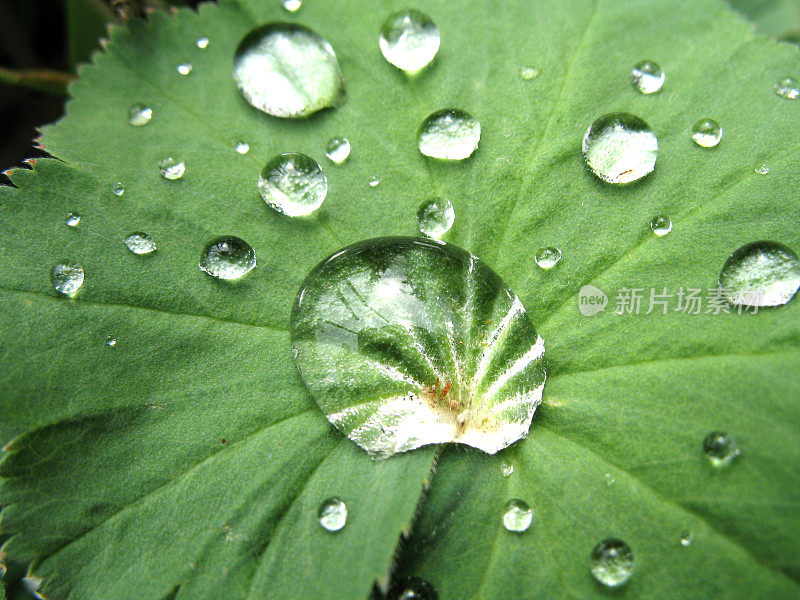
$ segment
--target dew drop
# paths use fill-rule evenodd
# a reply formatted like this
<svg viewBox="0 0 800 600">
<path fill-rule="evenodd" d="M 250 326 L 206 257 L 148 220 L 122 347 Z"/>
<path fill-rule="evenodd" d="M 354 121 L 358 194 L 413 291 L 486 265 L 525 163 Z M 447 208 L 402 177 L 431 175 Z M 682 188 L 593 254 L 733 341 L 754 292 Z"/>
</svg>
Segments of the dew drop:
<svg viewBox="0 0 800 600">
<path fill-rule="evenodd" d="M 177 180 L 183 177 L 185 170 L 185 163 L 181 160 L 171 157 L 167 157 L 160 161 L 158 166 L 162 177 L 168 180 Z"/>
<path fill-rule="evenodd" d="M 694 535 L 688 531 L 683 531 L 680 536 L 680 542 L 681 546 L 686 547 L 690 546 L 694 540 Z"/>
<path fill-rule="evenodd" d="M 651 229 L 655 235 L 660 237 L 668 234 L 672 231 L 673 225 L 671 219 L 662 215 L 658 215 L 651 221 L 650 226 Z"/>
<path fill-rule="evenodd" d="M 344 137 L 333 137 L 327 144 L 325 149 L 327 158 L 336 164 L 342 164 L 349 158 L 351 150 L 351 145 L 348 139 Z"/>
<path fill-rule="evenodd" d="M 277 156 L 268 162 L 261 172 L 258 182 L 258 188 L 262 197 L 271 208 L 290 217 L 309 215 L 319 208 L 327 195 L 328 187 L 327 178 L 318 163 L 312 158 L 300 153 L 286 153 Z"/>
<path fill-rule="evenodd" d="M 558 248 L 550 246 L 548 247 L 544 247 L 537 251 L 534 257 L 535 263 L 541 268 L 545 270 L 553 268 L 562 258 L 562 253 Z"/>
<path fill-rule="evenodd" d="M 248 153 L 250 149 L 250 147 L 248 143 L 241 141 L 236 144 L 235 148 L 236 152 L 242 155 L 244 155 Z"/>
<path fill-rule="evenodd" d="M 501 465 L 501 472 L 504 478 L 505 477 L 509 477 L 514 471 L 514 467 L 513 465 L 509 463 L 504 461 Z"/>
<path fill-rule="evenodd" d="M 207 48 L 209 44 L 209 38 L 204 36 L 197 39 L 196 44 L 198 48 L 203 49 Z"/>
<path fill-rule="evenodd" d="M 331 497 L 322 502 L 318 510 L 318 519 L 321 526 L 328 531 L 339 531 L 345 526 L 347 519 L 347 508 L 345 502 L 335 497 Z"/>
<path fill-rule="evenodd" d="M 105 340 L 106 345 L 110 348 L 114 348 L 116 346 L 117 342 L 116 338 L 112 335 L 108 335 Z"/>
<path fill-rule="evenodd" d="M 614 485 L 616 482 L 615 477 L 610 473 L 606 473 L 604 477 L 607 485 L 610 486 Z"/>
<path fill-rule="evenodd" d="M 537 77 L 540 73 L 539 69 L 529 66 L 525 66 L 520 71 L 520 77 L 524 80 L 531 80 Z"/>
<path fill-rule="evenodd" d="M 594 174 L 603 181 L 614 184 L 624 184 L 638 180 L 653 171 L 656 162 L 658 147 L 657 139 L 647 123 L 635 116 L 625 113 L 611 113 L 598 118 L 588 129 L 583 139 L 582 148 L 585 161 Z"/>
<path fill-rule="evenodd" d="M 706 456 L 712 465 L 716 467 L 723 467 L 730 464 L 741 455 L 741 451 L 733 438 L 726 433 L 721 431 L 715 431 L 708 434 L 703 441 L 703 449 Z"/>
<path fill-rule="evenodd" d="M 116 182 L 112 187 L 112 191 L 115 195 L 120 196 L 124 195 L 125 190 L 124 185 L 120 182 Z"/>
<path fill-rule="evenodd" d="M 79 291 L 84 282 L 84 270 L 79 264 L 66 264 L 62 263 L 55 266 L 51 272 L 51 282 L 55 291 L 65 296 L 72 297 Z"/>
<path fill-rule="evenodd" d="M 632 575 L 634 567 L 634 558 L 631 548 L 622 540 L 611 538 L 602 541 L 594 547 L 591 554 L 590 569 L 592 574 L 598 582 L 608 587 L 619 587 L 628 582 Z"/>
<path fill-rule="evenodd" d="M 368 182 L 369 187 L 377 187 L 380 183 L 380 178 L 376 176 L 372 176 Z"/>
<path fill-rule="evenodd" d="M 78 226 L 81 220 L 81 215 L 77 213 L 69 212 L 65 222 L 68 227 L 74 228 Z"/>
<path fill-rule="evenodd" d="M 156 251 L 156 244 L 149 234 L 142 232 L 133 232 L 126 237 L 124 241 L 129 250 L 133 253 L 139 255 L 143 255 L 150 254 Z"/>
<path fill-rule="evenodd" d="M 330 44 L 318 34 L 303 26 L 286 23 L 271 23 L 251 31 L 239 44 L 234 57 L 233 77 L 241 93 L 252 106 L 273 116 L 291 118 L 307 116 L 322 109 L 339 105 L 345 101 L 344 82 L 336 56 Z"/>
<path fill-rule="evenodd" d="M 794 100 L 800 97 L 800 84 L 794 77 L 784 77 L 776 82 L 774 86 L 775 93 L 786 99 Z"/>
<path fill-rule="evenodd" d="M 184 62 L 177 65 L 176 69 L 179 74 L 183 75 L 187 75 L 191 73 L 193 69 L 193 64 L 186 62 Z"/>
<path fill-rule="evenodd" d="M 384 22 L 381 28 L 379 42 L 381 51 L 385 59 L 397 68 L 410 73 L 415 73 L 430 64 L 437 54 L 440 44 L 440 34 L 438 28 L 428 15 L 414 9 L 406 9 L 390 15 Z"/>
<path fill-rule="evenodd" d="M 418 136 L 418 146 L 421 153 L 429 157 L 448 160 L 463 160 L 472 155 L 479 145 L 481 133 L 481 127 L 479 122 L 467 112 L 457 109 L 443 109 L 433 113 L 424 120 L 420 128 Z"/>
<path fill-rule="evenodd" d="M 230 236 L 221 236 L 208 243 L 204 249 L 199 264 L 200 269 L 213 277 L 224 280 L 235 280 L 249 273 L 256 265 L 256 257 L 253 248 L 246 242 L 238 237 Z"/>
<path fill-rule="evenodd" d="M 304 382 L 331 423 L 373 456 L 386 457 L 428 444 L 457 441 L 493 454 L 527 434 L 535 408 L 540 404 L 545 378 L 543 342 L 535 331 L 519 299 L 487 265 L 457 246 L 425 238 L 381 238 L 364 241 L 344 248 L 315 267 L 303 283 L 291 314 L 290 327 L 296 362 Z"/>
<path fill-rule="evenodd" d="M 755 168 L 755 173 L 759 174 L 764 175 L 768 174 L 770 171 L 769 167 L 767 165 L 761 164 Z"/>
<path fill-rule="evenodd" d="M 136 104 L 131 106 L 128 113 L 130 125 L 139 127 L 148 124 L 151 120 L 153 113 L 153 109 L 143 104 Z"/>
<path fill-rule="evenodd" d="M 692 140 L 699 146 L 706 148 L 712 148 L 717 146 L 721 141 L 723 134 L 723 129 L 715 120 L 708 118 L 703 118 L 694 123 L 692 130 Z"/>
<path fill-rule="evenodd" d="M 385 600 L 439 600 L 438 594 L 430 583 L 422 579 L 415 577 L 404 576 L 392 582 Z"/>
<path fill-rule="evenodd" d="M 523 532 L 527 530 L 531 524 L 532 520 L 533 512 L 527 503 L 518 499 L 512 499 L 507 503 L 503 517 L 503 525 L 508 531 L 517 532 Z"/>
<path fill-rule="evenodd" d="M 634 87 L 642 94 L 652 94 L 661 90 L 665 80 L 665 73 L 658 64 L 653 61 L 645 60 L 636 64 L 632 70 L 632 82 Z"/>
<path fill-rule="evenodd" d="M 453 205 L 449 200 L 441 198 L 432 198 L 421 203 L 416 213 L 418 229 L 422 234 L 436 239 L 440 238 L 451 229 L 454 222 L 455 216 Z"/>
<path fill-rule="evenodd" d="M 282 0 L 282 5 L 284 9 L 288 12 L 293 13 L 297 12 L 302 6 L 302 0 Z"/>
<path fill-rule="evenodd" d="M 734 251 L 724 264 L 719 277 L 719 286 L 732 304 L 756 307 L 769 307 L 787 304 L 796 294 L 800 286 L 800 259 L 790 248 L 772 241 L 758 241 L 746 245 Z"/>
</svg>

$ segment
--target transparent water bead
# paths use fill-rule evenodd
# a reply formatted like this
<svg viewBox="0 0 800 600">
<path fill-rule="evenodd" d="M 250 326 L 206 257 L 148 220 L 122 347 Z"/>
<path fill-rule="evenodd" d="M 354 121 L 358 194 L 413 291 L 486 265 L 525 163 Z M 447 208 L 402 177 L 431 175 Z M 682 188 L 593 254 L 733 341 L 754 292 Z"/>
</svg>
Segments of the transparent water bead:
<svg viewBox="0 0 800 600">
<path fill-rule="evenodd" d="M 386 457 L 428 444 L 457 441 L 493 454 L 526 435 L 535 409 L 540 403 L 545 380 L 544 342 L 536 333 L 518 297 L 504 283 L 498 275 L 476 257 L 455 246 L 426 238 L 377 238 L 348 246 L 319 264 L 305 279 L 291 313 L 290 328 L 295 360 L 304 381 L 330 422 L 374 457 Z"/>
<path fill-rule="evenodd" d="M 386 600 L 439 600 L 438 594 L 430 583 L 422 579 L 415 577 L 404 576 L 393 581 L 386 596 Z"/>
<path fill-rule="evenodd" d="M 418 229 L 422 234 L 436 239 L 440 238 L 451 229 L 454 222 L 455 216 L 454 208 L 452 204 L 449 200 L 441 198 L 432 198 L 421 203 L 416 213 Z"/>
<path fill-rule="evenodd" d="M 443 109 L 430 114 L 423 122 L 418 133 L 418 146 L 421 153 L 429 157 L 448 160 L 463 160 L 472 155 L 479 145 L 481 133 L 480 123 L 468 113 L 459 109 Z"/>
<path fill-rule="evenodd" d="M 208 47 L 210 41 L 208 37 L 203 36 L 203 37 L 198 38 L 196 42 L 197 47 L 201 49 L 204 49 Z"/>
<path fill-rule="evenodd" d="M 671 219 L 667 217 L 662 215 L 658 215 L 651 221 L 650 225 L 651 229 L 655 235 L 660 237 L 666 235 L 672 231 L 673 225 Z"/>
<path fill-rule="evenodd" d="M 761 164 L 754 169 L 755 173 L 759 174 L 764 175 L 768 174 L 770 171 L 769 167 L 767 165 Z"/>
<path fill-rule="evenodd" d="M 133 232 L 126 237 L 124 241 L 129 250 L 133 253 L 139 255 L 143 255 L 150 254 L 156 251 L 156 244 L 149 234 L 142 232 Z"/>
<path fill-rule="evenodd" d="M 252 31 L 241 41 L 234 56 L 233 77 L 241 93 L 252 106 L 273 116 L 290 118 L 305 117 L 322 109 L 339 105 L 345 100 L 344 81 L 335 53 L 328 42 L 310 29 L 296 24 L 275 22 L 262 26 Z"/>
<path fill-rule="evenodd" d="M 65 221 L 66 225 L 72 228 L 76 228 L 79 224 L 81 220 L 81 215 L 77 213 L 69 212 Z"/>
<path fill-rule="evenodd" d="M 377 187 L 380 183 L 380 178 L 376 176 L 372 176 L 368 182 L 369 187 Z"/>
<path fill-rule="evenodd" d="M 110 348 L 112 348 L 116 346 L 117 342 L 116 338 L 112 335 L 108 335 L 105 340 L 106 345 Z"/>
<path fill-rule="evenodd" d="M 246 241 L 234 236 L 221 236 L 208 243 L 202 253 L 199 265 L 200 269 L 213 277 L 224 280 L 235 280 L 249 273 L 256 265 L 256 257 L 253 249 Z"/>
<path fill-rule="evenodd" d="M 238 142 L 235 147 L 236 152 L 242 155 L 244 155 L 248 153 L 250 149 L 250 147 L 248 143 L 241 141 L 243 142 Z"/>
<path fill-rule="evenodd" d="M 411 9 L 406 9 L 390 15 L 384 22 L 381 28 L 379 40 L 379 46 L 384 57 L 389 63 L 402 70 L 410 73 L 414 73 L 424 68 L 436 57 L 440 44 L 440 34 L 438 28 L 429 16 L 419 11 Z"/>
<path fill-rule="evenodd" d="M 527 503 L 518 499 L 513 499 L 508 502 L 503 517 L 503 525 L 508 531 L 517 532 L 525 532 L 530 526 L 532 521 L 533 511 Z"/>
<path fill-rule="evenodd" d="M 591 554 L 590 565 L 590 571 L 597 581 L 608 587 L 620 587 L 629 581 L 632 575 L 634 567 L 634 558 L 631 548 L 622 540 L 611 538 L 602 541 L 594 547 Z"/>
<path fill-rule="evenodd" d="M 322 502 L 318 510 L 318 519 L 321 526 L 328 531 L 339 531 L 345 526 L 347 519 L 347 508 L 345 502 L 335 497 L 331 497 Z"/>
<path fill-rule="evenodd" d="M 733 252 L 724 265 L 719 275 L 719 285 L 732 304 L 756 307 L 769 307 L 787 304 L 796 294 L 800 286 L 800 261 L 794 251 L 784 245 L 770 241 L 758 241 L 746 245 Z"/>
<path fill-rule="evenodd" d="M 185 164 L 182 160 L 172 157 L 167 157 L 160 161 L 158 166 L 162 177 L 168 180 L 177 180 L 183 177 L 186 169 Z"/>
<path fill-rule="evenodd" d="M 83 284 L 85 275 L 82 267 L 77 264 L 66 264 L 62 263 L 56 265 L 51 272 L 51 282 L 56 292 L 69 297 L 73 297 L 79 290 Z"/>
<path fill-rule="evenodd" d="M 349 158 L 351 150 L 351 145 L 348 139 L 344 137 L 333 137 L 327 144 L 325 149 L 327 158 L 336 164 L 342 164 Z"/>
<path fill-rule="evenodd" d="M 281 4 L 286 11 L 292 13 L 297 12 L 302 6 L 302 0 L 281 0 Z"/>
<path fill-rule="evenodd" d="M 530 66 L 526 66 L 521 69 L 520 73 L 520 77 L 524 80 L 531 80 L 537 77 L 540 73 L 539 69 Z"/>
<path fill-rule="evenodd" d="M 513 474 L 514 470 L 514 466 L 511 464 L 504 461 L 501 466 L 501 472 L 503 476 L 504 477 L 508 477 Z"/>
<path fill-rule="evenodd" d="M 637 91 L 643 94 L 652 94 L 661 90 L 665 80 L 665 73 L 655 61 L 645 60 L 634 65 L 632 72 L 632 82 Z"/>
<path fill-rule="evenodd" d="M 116 182 L 112 187 L 112 191 L 115 195 L 120 196 L 124 195 L 125 190 L 124 185 L 120 182 Z"/>
<path fill-rule="evenodd" d="M 657 157 L 658 145 L 656 137 L 648 125 L 636 116 L 625 113 L 611 113 L 598 118 L 588 129 L 583 139 L 582 146 L 584 160 L 595 175 L 602 180 L 614 184 L 624 184 L 638 180 L 653 171 Z"/>
<path fill-rule="evenodd" d="M 304 216 L 312 213 L 321 206 L 327 194 L 328 188 L 327 178 L 320 166 L 315 160 L 301 153 L 286 153 L 277 156 L 267 163 L 261 172 L 258 182 L 258 189 L 265 202 L 275 210 L 290 217 Z"/>
<path fill-rule="evenodd" d="M 787 99 L 794 100 L 800 97 L 800 82 L 792 77 L 784 77 L 776 82 L 774 86 L 775 92 L 780 96 Z"/>
<path fill-rule="evenodd" d="M 703 449 L 706 456 L 711 464 L 716 467 L 723 467 L 730 464 L 741 455 L 741 451 L 733 438 L 726 433 L 721 431 L 715 431 L 708 434 L 703 441 Z"/>
<path fill-rule="evenodd" d="M 534 260 L 539 267 L 545 270 L 551 269 L 561 260 L 562 256 L 560 249 L 550 246 L 539 249 L 534 256 Z"/>
<path fill-rule="evenodd" d="M 699 146 L 706 148 L 712 148 L 717 146 L 721 141 L 723 134 L 723 129 L 715 120 L 708 118 L 703 118 L 694 123 L 692 130 L 692 140 Z"/>
<path fill-rule="evenodd" d="M 686 547 L 690 546 L 694 540 L 694 535 L 688 531 L 683 531 L 680 536 L 680 542 L 681 546 Z"/>
<path fill-rule="evenodd" d="M 184 62 L 177 65 L 176 69 L 179 74 L 183 75 L 187 75 L 191 73 L 193 69 L 193 64 L 186 62 Z"/>
<path fill-rule="evenodd" d="M 136 104 L 131 106 L 128 112 L 129 121 L 130 125 L 139 127 L 147 124 L 152 120 L 153 109 L 143 104 Z"/>
</svg>

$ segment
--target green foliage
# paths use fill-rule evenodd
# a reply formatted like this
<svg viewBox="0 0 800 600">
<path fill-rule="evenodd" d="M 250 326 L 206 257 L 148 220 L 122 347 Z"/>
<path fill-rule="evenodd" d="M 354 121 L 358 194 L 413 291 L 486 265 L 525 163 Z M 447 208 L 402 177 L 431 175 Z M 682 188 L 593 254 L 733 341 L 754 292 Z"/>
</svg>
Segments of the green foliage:
<svg viewBox="0 0 800 600">
<path fill-rule="evenodd" d="M 442 30 L 442 48 L 434 66 L 411 81 L 384 62 L 376 46 L 380 23 L 400 2 L 314 0 L 291 16 L 276 2 L 225 0 L 194 13 L 162 14 L 113 30 L 109 46 L 73 85 L 65 119 L 44 131 L 44 147 L 58 157 L 10 174 L 16 188 L 0 188 L 0 287 L 4 308 L 0 323 L 0 434 L 11 442 L 0 468 L 1 531 L 12 536 L 2 549 L 8 560 L 31 561 L 48 599 L 362 598 L 390 569 L 431 580 L 442 599 L 606 598 L 588 574 L 588 552 L 602 537 L 623 537 L 636 553 L 636 570 L 627 591 L 634 598 L 800 598 L 800 372 L 800 301 L 756 314 L 579 315 L 577 291 L 588 282 L 612 294 L 619 287 L 713 287 L 725 258 L 743 243 L 769 238 L 799 249 L 796 139 L 800 105 L 774 95 L 774 80 L 798 72 L 798 49 L 751 35 L 751 27 L 719 0 L 685 2 L 550 0 L 539 3 L 430 1 L 424 7 Z M 347 244 L 373 236 L 414 234 L 416 206 L 433 194 L 453 201 L 457 218 L 449 240 L 479 255 L 517 291 L 546 345 L 549 379 L 528 438 L 494 457 L 454 446 L 443 451 L 428 494 L 422 494 L 438 451 L 428 447 L 377 463 L 328 424 L 304 388 L 290 358 L 287 326 L 290 307 L 302 278 L 320 259 Z M 260 114 L 242 100 L 231 78 L 231 55 L 249 29 L 270 20 L 295 20 L 326 36 L 338 54 L 350 97 L 344 105 L 304 121 L 283 121 Z M 621 189 L 600 183 L 583 165 L 579 140 L 594 118 L 619 109 L 645 118 L 659 137 L 659 164 L 647 180 Z M 314 220 L 291 220 L 269 210 L 254 186 L 261 166 L 278 152 L 299 151 L 321 160 L 327 139 L 346 134 L 354 153 L 343 167 L 327 166 L 330 195 Z M 416 127 L 432 110 L 460 106 L 482 121 L 483 139 L 474 157 L 457 165 L 428 162 L 415 150 Z M 241 282 L 227 286 L 202 274 L 196 265 L 205 242 L 222 233 L 242 237 L 255 248 L 260 265 Z M 741 459 L 727 471 L 712 470 L 701 454 L 702 437 L 714 428 L 730 431 L 744 448 Z M 48 283 L 51 266 L 65 260 L 83 264 L 87 281 L 75 300 L 58 299 Z M 642 97 L 629 86 L 630 67 L 644 57 L 658 61 L 668 74 L 661 93 Z M 331 535 L 316 524 L 316 506 L 331 494 L 346 500 L 351 517 L 343 531 Z M 505 501 L 516 496 L 534 507 L 534 523 L 524 535 L 503 530 L 500 519 Z M 726 137 L 713 151 L 697 148 L 688 137 L 693 121 L 709 115 L 722 124 Z M 121 239 L 137 229 L 152 234 L 160 249 L 152 256 L 132 256 Z M 565 258 L 550 272 L 534 267 L 532 253 L 545 244 L 559 246 Z M 160 178 L 156 163 L 170 154 L 186 160 L 187 174 L 175 183 Z M 127 107 L 139 101 L 154 109 L 152 123 L 135 129 L 127 124 Z M 671 216 L 675 230 L 655 239 L 647 226 L 657 212 Z M 84 215 L 77 230 L 63 225 L 69 210 Z M 529 82 L 518 74 L 528 64 L 542 72 Z M 195 70 L 181 77 L 174 66 L 188 59 Z M 684 529 L 695 534 L 691 547 L 677 543 Z M 244 157 L 233 150 L 239 139 L 252 147 Z M 509 479 L 501 476 L 502 460 L 516 467 Z M 110 192 L 117 180 L 126 184 L 123 197 Z M 193 43 L 202 35 L 212 40 L 204 51 Z"/>
<path fill-rule="evenodd" d="M 730 4 L 745 15 L 755 23 L 758 32 L 762 34 L 776 37 L 782 40 L 796 42 L 800 41 L 800 1 L 796 0 L 729 0 Z"/>
</svg>

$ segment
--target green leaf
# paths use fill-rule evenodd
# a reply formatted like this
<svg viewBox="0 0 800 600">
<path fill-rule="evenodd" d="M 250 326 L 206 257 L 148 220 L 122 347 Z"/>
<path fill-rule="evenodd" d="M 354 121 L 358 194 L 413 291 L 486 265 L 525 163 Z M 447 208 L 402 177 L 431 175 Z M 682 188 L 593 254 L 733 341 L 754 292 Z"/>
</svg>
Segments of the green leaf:
<svg viewBox="0 0 800 600">
<path fill-rule="evenodd" d="M 92 53 L 100 48 L 99 40 L 106 35 L 108 24 L 113 22 L 114 16 L 110 8 L 100 0 L 67 0 L 66 5 L 67 35 L 68 39 L 69 59 L 70 64 L 73 69 L 80 63 L 88 61 Z"/>
<path fill-rule="evenodd" d="M 729 0 L 732 6 L 744 14 L 755 23 L 757 31 L 762 34 L 776 37 L 781 40 L 797 42 L 800 40 L 800 1 L 796 0 Z"/>
<path fill-rule="evenodd" d="M 392 567 L 399 535 L 412 530 L 397 556 L 395 573 L 423 576 L 443 598 L 606 598 L 589 575 L 588 553 L 604 537 L 621 537 L 633 548 L 637 565 L 627 595 L 645 598 L 800 598 L 800 415 L 795 407 L 800 387 L 800 302 L 755 314 L 612 314 L 617 288 L 712 288 L 728 254 L 745 243 L 767 238 L 799 249 L 796 138 L 800 105 L 773 94 L 774 80 L 798 72 L 798 49 L 752 35 L 751 27 L 719 0 L 681 2 L 552 0 L 538 4 L 432 0 L 424 6 L 442 31 L 442 47 L 434 66 L 412 81 L 383 61 L 376 42 L 381 22 L 399 3 L 315 1 L 291 16 L 276 2 L 225 0 L 174 16 L 160 14 L 112 31 L 110 45 L 73 85 L 65 119 L 44 131 L 44 147 L 56 157 L 10 174 L 16 188 L 0 188 L 0 286 L 5 309 L 0 320 L 0 434 L 13 439 L 0 468 L 1 531 L 13 535 L 2 549 L 7 559 L 29 561 L 46 597 L 107 598 L 362 598 Z M 428 495 L 421 494 L 437 452 L 431 446 L 376 463 L 329 425 L 305 389 L 291 360 L 287 327 L 290 308 L 303 277 L 318 261 L 347 244 L 375 236 L 414 234 L 416 205 L 433 194 L 452 200 L 457 216 L 448 240 L 475 253 L 500 274 L 519 296 L 545 341 L 549 378 L 528 438 L 494 457 L 455 446 L 444 452 Z M 250 28 L 272 20 L 297 20 L 330 40 L 339 58 L 350 98 L 342 107 L 290 123 L 257 113 L 241 98 L 231 78 L 232 51 Z M 330 197 L 313 220 L 290 220 L 266 208 L 255 187 L 260 167 L 277 152 L 299 151 L 321 159 L 328 138 L 348 136 L 354 153 L 344 166 L 326 164 Z M 659 139 L 659 161 L 649 178 L 625 188 L 602 184 L 583 165 L 579 141 L 592 120 L 621 109 L 649 122 Z M 416 128 L 429 113 L 446 106 L 462 108 L 480 120 L 484 139 L 474 157 L 461 163 L 428 162 L 416 150 Z M 238 284 L 222 285 L 197 269 L 200 250 L 222 233 L 239 236 L 255 247 L 259 266 Z M 719 428 L 737 437 L 744 454 L 726 470 L 713 470 L 702 455 L 702 437 Z M 76 299 L 57 298 L 49 283 L 49 270 L 59 261 L 79 261 L 87 280 Z M 662 92 L 644 97 L 630 87 L 630 67 L 643 58 L 658 61 L 668 74 Z M 319 502 L 334 495 L 348 502 L 348 525 L 338 533 L 325 532 L 315 521 Z M 515 535 L 501 527 L 503 506 L 516 496 L 535 509 L 531 529 Z M 726 133 L 713 151 L 694 146 L 688 133 L 700 117 L 716 118 Z M 577 291 L 587 283 L 606 291 L 613 305 L 587 318 L 577 311 Z M 147 231 L 159 246 L 153 256 L 133 256 L 121 241 L 131 231 Z M 186 160 L 186 176 L 173 182 L 160 178 L 156 164 L 167 155 Z M 555 268 L 542 272 L 531 259 L 545 245 L 559 246 L 565 256 Z M 151 124 L 130 128 L 126 111 L 139 101 L 154 108 Z M 648 223 L 659 212 L 673 219 L 673 233 L 656 239 Z M 77 230 L 63 225 L 70 210 L 84 216 Z M 534 80 L 519 77 L 524 65 L 542 71 Z M 174 69 L 183 60 L 195 66 L 187 77 Z M 692 546 L 678 544 L 684 529 L 695 535 Z M 234 152 L 240 139 L 250 143 L 249 155 Z M 503 460 L 516 467 L 510 478 L 500 474 Z M 121 198 L 110 191 L 117 180 L 126 186 Z M 212 40 L 206 50 L 195 47 L 200 35 Z"/>
</svg>

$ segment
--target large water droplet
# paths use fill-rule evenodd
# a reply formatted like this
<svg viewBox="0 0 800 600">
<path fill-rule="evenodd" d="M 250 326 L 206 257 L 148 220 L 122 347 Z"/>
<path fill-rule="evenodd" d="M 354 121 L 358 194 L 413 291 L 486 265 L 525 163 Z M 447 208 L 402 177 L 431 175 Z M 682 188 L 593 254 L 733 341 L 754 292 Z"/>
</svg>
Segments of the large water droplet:
<svg viewBox="0 0 800 600">
<path fill-rule="evenodd" d="M 457 109 L 445 109 L 434 112 L 424 120 L 419 130 L 418 141 L 419 150 L 424 155 L 434 158 L 450 160 L 462 160 L 472 155 L 479 145 L 481 133 L 481 127 L 479 122 L 467 112 Z"/>
<path fill-rule="evenodd" d="M 609 587 L 616 587 L 621 586 L 628 582 L 632 575 L 634 567 L 634 557 L 631 549 L 624 541 L 612 538 L 604 540 L 595 546 L 591 554 L 590 570 L 595 579 L 602 584 Z"/>
<path fill-rule="evenodd" d="M 320 166 L 314 159 L 299 153 L 286 153 L 277 156 L 266 164 L 259 177 L 258 188 L 262 197 L 269 206 L 281 213 L 291 217 L 309 215 L 319 208 L 325 199 L 328 188 L 327 178 Z"/>
<path fill-rule="evenodd" d="M 549 247 L 545 247 L 538 250 L 534 257 L 536 264 L 541 268 L 546 270 L 552 268 L 561 260 L 562 256 L 560 249 L 550 246 Z"/>
<path fill-rule="evenodd" d="M 197 47 L 201 49 L 204 49 L 208 47 L 210 41 L 208 37 L 203 36 L 203 37 L 198 38 L 196 42 Z"/>
<path fill-rule="evenodd" d="M 800 288 L 800 259 L 790 248 L 772 241 L 758 241 L 746 245 L 736 250 L 724 264 L 719 277 L 719 285 L 731 303 L 738 305 L 764 307 L 784 305 L 792 299 Z"/>
<path fill-rule="evenodd" d="M 125 190 L 124 186 L 122 182 L 116 182 L 112 187 L 112 191 L 115 195 L 120 196 L 124 195 Z"/>
<path fill-rule="evenodd" d="M 193 64 L 186 62 L 184 62 L 177 65 L 176 68 L 177 72 L 182 75 L 187 75 L 191 73 L 193 69 Z"/>
<path fill-rule="evenodd" d="M 250 104 L 256 108 L 276 117 L 304 117 L 325 108 L 341 104 L 345 100 L 344 83 L 336 55 L 328 42 L 310 29 L 299 25 L 286 23 L 271 23 L 253 30 L 240 42 L 234 57 L 233 77 L 240 91 Z"/>
<path fill-rule="evenodd" d="M 302 0 L 282 0 L 281 2 L 284 9 L 288 12 L 293 13 L 298 11 L 302 6 Z"/>
<path fill-rule="evenodd" d="M 172 157 L 167 157 L 159 162 L 159 170 L 162 177 L 168 180 L 177 180 L 183 177 L 186 169 L 185 164 L 182 160 Z"/>
<path fill-rule="evenodd" d="M 454 222 L 455 216 L 453 205 L 449 200 L 441 198 L 432 198 L 421 203 L 417 211 L 417 223 L 419 231 L 424 235 L 434 238 L 439 238 L 449 231 Z"/>
<path fill-rule="evenodd" d="M 800 84 L 794 77 L 784 77 L 775 83 L 774 88 L 776 93 L 784 98 L 794 100 L 800 97 Z"/>
<path fill-rule="evenodd" d="M 508 531 L 517 532 L 523 532 L 528 529 L 532 521 L 533 511 L 527 503 L 518 499 L 512 499 L 507 503 L 503 517 L 503 525 Z"/>
<path fill-rule="evenodd" d="M 430 583 L 422 579 L 415 577 L 404 576 L 393 581 L 386 596 L 386 600 L 439 600 L 438 594 Z"/>
<path fill-rule="evenodd" d="M 128 113 L 130 126 L 144 126 L 150 122 L 154 111 L 149 107 L 143 104 L 136 104 L 131 106 Z"/>
<path fill-rule="evenodd" d="M 656 137 L 646 122 L 635 116 L 625 113 L 611 113 L 598 118 L 588 129 L 583 139 L 582 148 L 585 161 L 595 175 L 604 181 L 615 184 L 629 183 L 638 180 L 653 171 L 657 157 L 658 145 Z"/>
<path fill-rule="evenodd" d="M 726 433 L 721 431 L 715 431 L 708 434 L 703 441 L 703 449 L 706 456 L 712 465 L 716 467 L 723 467 L 728 465 L 741 455 L 741 451 L 733 438 Z"/>
<path fill-rule="evenodd" d="M 69 297 L 74 296 L 79 290 L 83 284 L 84 280 L 84 270 L 79 264 L 62 264 L 55 265 L 51 272 L 51 282 L 56 292 Z"/>
<path fill-rule="evenodd" d="M 321 526 L 328 531 L 339 531 L 345 526 L 347 519 L 347 508 L 345 502 L 335 497 L 331 497 L 322 502 L 318 510 L 318 519 Z"/>
<path fill-rule="evenodd" d="M 411 9 L 406 9 L 390 15 L 384 22 L 381 28 L 379 42 L 381 52 L 387 61 L 401 70 L 412 73 L 416 72 L 424 68 L 433 60 L 437 53 L 440 45 L 440 34 L 437 27 L 430 17 L 419 11 Z"/>
<path fill-rule="evenodd" d="M 234 236 L 223 236 L 215 239 L 207 244 L 200 259 L 199 268 L 208 274 L 218 279 L 229 280 L 238 279 L 251 271 L 256 265 L 256 257 L 253 249 L 246 241 Z"/>
<path fill-rule="evenodd" d="M 632 70 L 632 82 L 635 88 L 642 94 L 651 94 L 660 91 L 665 81 L 665 73 L 655 61 L 645 60 L 636 64 Z"/>
<path fill-rule="evenodd" d="M 326 146 L 326 154 L 327 158 L 336 164 L 342 164 L 349 158 L 351 150 L 351 145 L 348 139 L 344 137 L 337 137 L 330 139 Z"/>
<path fill-rule="evenodd" d="M 696 121 L 692 128 L 692 140 L 698 145 L 705 148 L 711 148 L 717 146 L 721 141 L 723 134 L 722 127 L 715 120 L 708 118 L 704 118 Z"/>
<path fill-rule="evenodd" d="M 242 155 L 244 155 L 248 153 L 250 149 L 249 143 L 241 141 L 236 144 L 235 148 L 236 152 Z"/>
<path fill-rule="evenodd" d="M 379 238 L 365 241 L 340 250 L 312 270 L 301 287 L 290 321 L 295 360 L 307 386 L 330 422 L 372 455 L 384 457 L 428 444 L 457 441 L 494 453 L 526 435 L 545 383 L 544 345 L 531 324 L 519 299 L 487 265 L 458 247 L 424 238 Z"/>
<path fill-rule="evenodd" d="M 142 232 L 133 232 L 126 237 L 124 241 L 129 250 L 133 253 L 139 255 L 149 254 L 156 251 L 156 244 L 149 234 Z"/>
<path fill-rule="evenodd" d="M 72 212 L 68 213 L 65 222 L 67 226 L 74 228 L 78 226 L 81 221 L 81 215 L 77 213 Z"/>
<path fill-rule="evenodd" d="M 660 237 L 666 235 L 672 231 L 673 225 L 671 219 L 667 217 L 662 215 L 658 215 L 652 220 L 650 225 L 651 229 L 655 235 Z"/>
</svg>

